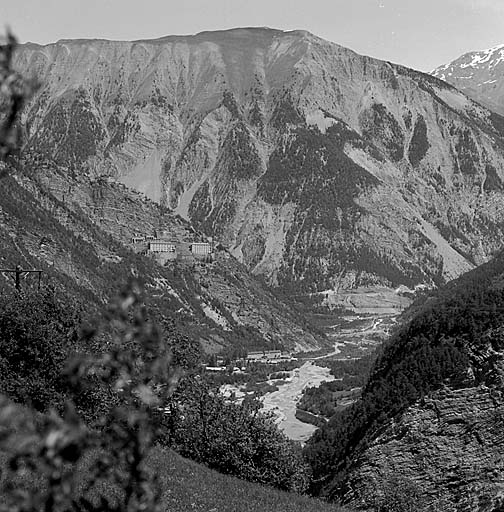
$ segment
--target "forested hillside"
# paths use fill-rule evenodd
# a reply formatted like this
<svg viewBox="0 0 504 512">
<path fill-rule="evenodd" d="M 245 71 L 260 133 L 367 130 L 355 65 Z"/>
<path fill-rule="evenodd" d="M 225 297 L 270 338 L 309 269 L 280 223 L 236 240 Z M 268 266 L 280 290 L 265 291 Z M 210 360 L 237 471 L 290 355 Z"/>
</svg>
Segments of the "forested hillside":
<svg viewBox="0 0 504 512">
<path fill-rule="evenodd" d="M 406 314 L 407 319 L 386 344 L 363 391 L 361 399 L 350 408 L 333 417 L 325 427 L 317 431 L 306 447 L 306 453 L 311 461 L 320 492 L 333 497 L 342 496 L 355 503 L 371 505 L 372 486 L 386 487 L 387 481 L 400 475 L 420 485 L 428 502 L 436 503 L 436 499 L 446 499 L 451 506 L 443 510 L 469 510 L 482 495 L 495 506 L 499 501 L 496 482 L 502 478 L 503 465 L 499 462 L 494 466 L 495 478 L 481 474 L 474 480 L 471 475 L 500 452 L 503 441 L 497 430 L 501 428 L 501 416 L 504 411 L 503 388 L 504 256 L 502 251 L 495 259 L 416 302 Z M 444 474 L 446 463 L 455 457 L 461 462 Z M 378 472 L 372 469 L 372 465 L 387 460 Z M 493 401 L 492 410 L 487 410 L 487 400 Z M 430 444 L 440 447 L 438 452 L 429 449 Z M 421 463 L 429 457 L 429 465 Z"/>
<path fill-rule="evenodd" d="M 93 308 L 106 302 L 132 277 L 138 278 L 146 288 L 149 298 L 168 315 L 174 315 L 187 332 L 204 343 L 207 350 L 215 352 L 227 346 L 254 347 L 316 348 L 325 342 L 322 336 L 295 310 L 269 291 L 265 285 L 256 279 L 224 249 L 217 250 L 213 262 L 203 265 L 176 263 L 169 266 L 161 266 L 152 258 L 135 253 L 129 241 L 136 233 L 150 234 L 160 227 L 171 234 L 173 240 L 192 241 L 205 238 L 187 222 L 119 184 L 96 181 L 50 163 L 27 159 L 14 166 L 5 166 L 0 193 L 0 223 L 2 252 L 0 258 L 2 268 L 13 268 L 18 264 L 25 268 L 43 269 L 43 284 L 53 282 L 69 294 L 87 302 Z M 9 290 L 14 284 L 11 274 L 0 274 L 1 285 Z M 37 280 L 27 276 L 22 286 L 37 286 Z"/>
</svg>

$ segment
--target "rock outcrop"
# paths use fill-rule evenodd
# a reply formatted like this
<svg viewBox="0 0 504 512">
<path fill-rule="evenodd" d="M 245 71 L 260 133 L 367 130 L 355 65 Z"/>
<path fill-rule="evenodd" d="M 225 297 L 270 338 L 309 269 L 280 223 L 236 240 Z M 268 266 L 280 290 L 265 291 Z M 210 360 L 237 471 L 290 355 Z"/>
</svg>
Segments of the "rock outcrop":
<svg viewBox="0 0 504 512">
<path fill-rule="evenodd" d="M 27 138 L 26 149 L 93 177 L 113 177 L 191 220 L 198 228 L 222 242 L 247 267 L 276 286 L 298 293 L 377 285 L 440 284 L 485 261 L 501 244 L 503 235 L 504 159 L 504 121 L 441 80 L 403 67 L 365 57 L 303 31 L 284 32 L 270 29 L 236 29 L 188 36 L 172 36 L 150 41 L 120 42 L 97 40 L 66 40 L 44 46 L 24 44 L 16 54 L 16 66 L 21 72 L 35 75 L 42 85 L 22 116 Z"/>
<path fill-rule="evenodd" d="M 377 435 L 366 449 L 355 461 L 346 485 L 345 500 L 359 509 L 369 510 L 376 504 L 391 498 L 390 494 L 398 491 L 388 488 L 390 481 L 397 486 L 411 487 L 420 491 L 421 499 L 417 502 L 418 510 L 433 510 L 447 512 L 494 512 L 504 505 L 504 388 L 502 381 L 498 386 L 481 384 L 459 389 L 448 386 L 427 396 L 407 409 L 400 417 L 386 425 Z M 494 344 L 494 336 L 500 337 L 500 351 L 495 351 L 489 342 L 487 348 L 488 359 L 492 359 L 492 371 L 498 371 L 502 380 L 504 365 L 503 341 L 504 330 L 498 334 L 494 333 L 491 337 Z"/>
</svg>

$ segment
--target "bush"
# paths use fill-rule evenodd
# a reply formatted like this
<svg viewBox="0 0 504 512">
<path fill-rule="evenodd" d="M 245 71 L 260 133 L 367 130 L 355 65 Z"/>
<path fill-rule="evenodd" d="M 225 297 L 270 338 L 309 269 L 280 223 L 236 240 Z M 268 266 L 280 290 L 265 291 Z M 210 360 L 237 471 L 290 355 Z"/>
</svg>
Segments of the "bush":
<svg viewBox="0 0 504 512">
<path fill-rule="evenodd" d="M 254 400 L 246 400 L 241 404 L 227 402 L 223 397 L 198 379 L 188 379 L 177 391 L 173 398 L 167 414 L 160 417 L 161 423 L 165 429 L 163 443 L 172 447 L 182 455 L 226 474 L 231 474 L 250 481 L 271 485 L 280 489 L 301 492 L 307 488 L 309 481 L 309 469 L 302 457 L 300 447 L 279 431 L 272 416 L 259 412 L 260 404 Z"/>
<path fill-rule="evenodd" d="M 124 511 L 157 510 L 160 497 L 160 490 L 156 475 L 147 472 L 144 460 L 154 444 L 154 434 L 151 418 L 153 413 L 172 393 L 178 374 L 171 364 L 171 355 L 158 330 L 147 320 L 146 313 L 140 306 L 137 292 L 133 288 L 120 297 L 107 313 L 106 320 L 112 335 L 110 350 L 99 357 L 75 359 L 67 371 L 72 384 L 81 384 L 83 376 L 91 374 L 106 387 L 115 391 L 118 399 L 92 431 L 79 417 L 72 402 L 67 403 L 63 417 L 53 411 L 44 417 L 15 405 L 0 396 L 0 452 L 9 459 L 3 470 L 1 510 L 10 511 L 40 510 L 55 511 L 92 511 L 105 510 Z M 79 465 L 83 460 L 89 463 L 78 483 L 76 476 Z M 95 332 L 90 331 L 88 337 L 94 336 Z"/>
<path fill-rule="evenodd" d="M 71 305 L 66 297 L 60 296 L 50 289 L 37 292 L 32 290 L 22 293 L 17 292 L 0 297 L 0 392 L 5 394 L 15 401 L 32 406 L 39 411 L 46 411 L 50 406 L 57 407 L 62 405 L 67 389 L 62 374 L 65 362 L 70 352 L 74 350 L 78 339 L 79 309 L 77 305 Z"/>
</svg>

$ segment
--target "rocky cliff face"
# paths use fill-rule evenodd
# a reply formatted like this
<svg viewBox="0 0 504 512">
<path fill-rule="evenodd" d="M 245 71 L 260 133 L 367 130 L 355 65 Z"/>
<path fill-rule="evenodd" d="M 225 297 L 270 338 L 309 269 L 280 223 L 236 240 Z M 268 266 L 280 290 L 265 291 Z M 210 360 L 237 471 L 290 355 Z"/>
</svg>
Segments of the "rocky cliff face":
<svg viewBox="0 0 504 512">
<path fill-rule="evenodd" d="M 305 453 L 311 461 L 320 492 L 329 497 L 338 498 L 359 510 L 464 511 L 498 512 L 504 505 L 504 436 L 503 432 L 504 408 L 504 251 L 496 258 L 414 303 L 383 349 L 362 392 L 361 398 L 345 411 L 335 415 L 308 442 Z"/>
<path fill-rule="evenodd" d="M 504 374 L 504 331 L 500 328 L 498 332 L 489 333 L 479 351 L 473 355 L 480 363 L 484 363 L 499 381 L 490 385 L 474 383 L 470 386 L 459 389 L 448 386 L 439 391 L 433 392 L 404 411 L 400 417 L 386 425 L 377 435 L 369 446 L 356 460 L 347 482 L 346 500 L 358 509 L 369 510 L 376 504 L 391 498 L 394 489 L 388 489 L 389 482 L 393 482 L 396 486 L 418 490 L 421 497 L 417 502 L 418 510 L 432 510 L 460 512 L 489 512 L 500 510 L 504 503 L 504 457 L 502 451 L 504 444 L 504 388 L 502 379 Z"/>
<path fill-rule="evenodd" d="M 486 50 L 467 53 L 448 64 L 439 67 L 432 71 L 433 75 L 453 85 L 475 100 L 500 114 L 504 114 L 504 44 Z"/>
<path fill-rule="evenodd" d="M 45 46 L 25 44 L 16 55 L 16 67 L 24 73 L 35 75 L 43 85 L 23 114 L 28 149 L 92 176 L 112 176 L 192 221 L 198 228 L 222 241 L 241 262 L 274 285 L 303 292 L 382 284 L 389 286 L 441 283 L 486 260 L 501 244 L 503 235 L 504 143 L 504 119 L 489 112 L 441 80 L 408 69 L 366 57 L 302 31 L 285 32 L 267 29 L 237 29 L 147 41 L 125 42 L 68 40 Z"/>
<path fill-rule="evenodd" d="M 138 234 L 147 235 L 160 228 L 175 242 L 200 241 L 203 236 L 186 221 L 168 212 L 142 195 L 119 184 L 72 173 L 66 168 L 26 161 L 20 170 L 8 169 L 9 176 L 3 178 L 0 193 L 0 259 L 2 268 L 12 268 L 18 263 L 24 268 L 38 268 L 44 270 L 44 284 L 51 282 L 95 308 L 115 296 L 131 277 L 136 277 L 144 285 L 146 297 L 165 314 L 176 319 L 187 334 L 201 341 L 208 351 L 216 351 L 229 346 L 246 349 L 283 346 L 291 349 L 312 350 L 328 344 L 324 337 L 314 332 L 301 315 L 272 293 L 225 250 L 217 250 L 213 263 L 177 262 L 163 267 L 150 257 L 136 254 L 128 243 L 131 237 Z M 0 287 L 14 287 L 10 275 L 0 273 Z M 26 287 L 36 284 L 27 279 Z"/>
</svg>

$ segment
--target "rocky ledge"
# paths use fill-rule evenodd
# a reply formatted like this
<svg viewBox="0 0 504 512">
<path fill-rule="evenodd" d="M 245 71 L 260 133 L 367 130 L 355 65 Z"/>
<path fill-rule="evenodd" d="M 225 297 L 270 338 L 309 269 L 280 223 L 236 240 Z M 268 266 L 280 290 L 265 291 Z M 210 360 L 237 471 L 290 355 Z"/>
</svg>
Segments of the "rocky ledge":
<svg viewBox="0 0 504 512">
<path fill-rule="evenodd" d="M 458 388 L 446 386 L 416 402 L 401 415 L 382 427 L 368 447 L 361 453 L 354 464 L 347 482 L 345 501 L 360 510 L 373 510 L 377 503 L 387 502 L 390 496 L 405 491 L 412 497 L 417 496 L 414 510 L 465 511 L 491 512 L 504 509 L 504 397 L 503 374 L 504 354 L 502 347 L 504 329 L 500 329 L 488 333 L 479 340 L 478 347 L 472 347 L 471 359 L 473 364 L 468 370 L 468 376 L 472 383 L 468 387 Z"/>
</svg>

